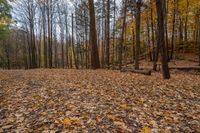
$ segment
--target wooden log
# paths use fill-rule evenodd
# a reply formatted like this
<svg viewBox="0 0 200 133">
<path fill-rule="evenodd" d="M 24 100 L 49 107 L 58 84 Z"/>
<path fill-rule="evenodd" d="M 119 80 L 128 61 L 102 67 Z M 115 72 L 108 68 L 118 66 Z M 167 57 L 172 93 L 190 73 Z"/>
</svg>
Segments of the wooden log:
<svg viewBox="0 0 200 133">
<path fill-rule="evenodd" d="M 146 70 L 142 69 L 138 70 L 132 69 L 125 69 L 127 68 L 123 69 L 122 68 L 121 72 L 129 72 L 142 74 L 147 75 L 151 75 L 151 70 Z"/>
<path fill-rule="evenodd" d="M 191 70 L 196 70 L 200 71 L 200 66 L 171 66 L 173 67 L 169 67 L 169 69 L 173 69 L 182 70 L 190 71 Z"/>
</svg>

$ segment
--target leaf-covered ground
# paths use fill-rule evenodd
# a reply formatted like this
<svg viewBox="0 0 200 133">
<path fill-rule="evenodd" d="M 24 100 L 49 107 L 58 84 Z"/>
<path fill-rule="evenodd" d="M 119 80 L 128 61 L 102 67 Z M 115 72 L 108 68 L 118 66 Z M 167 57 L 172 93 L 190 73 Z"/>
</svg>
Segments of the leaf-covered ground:
<svg viewBox="0 0 200 133">
<path fill-rule="evenodd" d="M 46 133 L 65 132 L 101 132 L 123 132 L 127 133 L 131 132 L 158 133 L 156 132 L 171 133 L 179 132 L 192 133 L 200 132 L 200 75 L 177 73 L 172 74 L 172 79 L 168 80 L 163 80 L 161 74 L 155 73 L 151 76 L 145 76 L 137 74 L 127 73 L 121 73 L 117 71 L 105 70 L 66 70 L 58 69 L 56 70 L 30 70 L 26 71 L 22 70 L 4 71 L 0 71 L 0 132 L 42 132 Z"/>
</svg>

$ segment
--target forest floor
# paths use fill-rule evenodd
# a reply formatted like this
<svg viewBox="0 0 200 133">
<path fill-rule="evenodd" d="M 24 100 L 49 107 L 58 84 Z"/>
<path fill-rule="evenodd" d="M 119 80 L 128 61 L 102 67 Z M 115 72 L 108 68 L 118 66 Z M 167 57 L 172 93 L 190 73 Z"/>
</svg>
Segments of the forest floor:
<svg viewBox="0 0 200 133">
<path fill-rule="evenodd" d="M 84 132 L 97 132 L 101 133 L 106 132 L 122 132 L 126 133 L 130 132 L 157 133 L 157 132 L 170 133 L 180 132 L 187 133 L 196 133 L 200 132 L 200 75 L 191 74 L 183 72 L 179 72 L 173 71 L 171 80 L 163 80 L 161 73 L 153 73 L 151 77 L 138 74 L 126 73 L 120 73 L 119 71 L 105 70 L 71 70 L 55 69 L 51 70 L 47 69 L 36 69 L 34 70 L 22 70 L 0 71 L 0 132 L 42 132 L 46 133 L 65 132 Z"/>
</svg>

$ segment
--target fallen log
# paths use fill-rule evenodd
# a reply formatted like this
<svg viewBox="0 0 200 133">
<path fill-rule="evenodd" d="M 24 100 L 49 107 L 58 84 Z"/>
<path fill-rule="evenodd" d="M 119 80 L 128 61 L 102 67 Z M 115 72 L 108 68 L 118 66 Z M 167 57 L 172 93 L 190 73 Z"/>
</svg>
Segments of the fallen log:
<svg viewBox="0 0 200 133">
<path fill-rule="evenodd" d="M 138 70 L 132 69 L 123 69 L 119 71 L 124 72 L 129 72 L 142 74 L 147 75 L 151 75 L 151 70 L 146 70 L 142 69 Z"/>
<path fill-rule="evenodd" d="M 200 71 L 200 66 L 172 66 L 170 67 L 169 68 L 169 69 L 173 69 L 182 70 L 188 71 L 193 70 Z"/>
</svg>

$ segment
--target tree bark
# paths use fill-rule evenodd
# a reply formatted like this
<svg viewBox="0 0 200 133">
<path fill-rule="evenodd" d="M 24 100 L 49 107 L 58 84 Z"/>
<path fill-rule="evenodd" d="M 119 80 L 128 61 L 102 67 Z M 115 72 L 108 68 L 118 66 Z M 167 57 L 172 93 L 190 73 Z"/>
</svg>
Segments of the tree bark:
<svg viewBox="0 0 200 133">
<path fill-rule="evenodd" d="M 158 45 L 159 45 L 161 49 L 160 49 L 162 60 L 162 64 L 163 78 L 165 79 L 169 79 L 170 77 L 169 69 L 168 65 L 167 54 L 164 38 L 165 37 L 164 26 L 165 15 L 164 13 L 166 1 L 164 0 L 156 0 L 157 13 L 158 21 L 158 32 L 157 36 L 158 35 L 157 39 L 159 39 Z"/>
<path fill-rule="evenodd" d="M 123 17 L 123 22 L 121 36 L 120 40 L 119 55 L 119 69 L 123 68 L 122 67 L 122 58 L 123 50 L 124 36 L 126 22 L 126 18 L 127 4 L 127 0 L 124 0 L 124 4 Z"/>
<path fill-rule="evenodd" d="M 92 69 L 96 69 L 100 68 L 99 55 L 97 45 L 97 38 L 96 27 L 95 16 L 94 1 L 92 0 L 88 0 L 89 4 L 89 8 L 90 20 L 90 44 L 92 49 L 91 50 L 92 54 L 91 52 L 91 67 Z"/>
<path fill-rule="evenodd" d="M 138 70 L 139 68 L 139 63 L 140 49 L 140 29 L 141 15 L 141 0 L 139 0 L 136 4 L 136 12 L 135 16 L 136 20 L 136 44 L 135 51 L 136 49 L 135 54 L 135 69 Z"/>
<path fill-rule="evenodd" d="M 200 9 L 198 12 L 198 17 L 199 15 L 198 20 L 198 49 L 199 63 L 199 67 L 200 65 Z"/>
<path fill-rule="evenodd" d="M 114 10 L 113 8 L 114 12 L 113 10 L 114 14 L 113 12 L 114 15 L 113 21 L 114 20 L 113 24 L 114 22 L 113 27 L 113 41 L 112 48 L 113 46 L 112 57 L 112 67 L 114 67 L 115 63 L 115 55 L 116 57 L 115 53 L 115 49 L 116 37 L 115 38 L 116 34 L 116 0 L 114 0 Z"/>
<path fill-rule="evenodd" d="M 73 51 L 74 62 L 76 69 L 78 69 L 77 60 L 76 53 L 75 53 L 74 40 L 74 17 L 72 13 L 72 53 Z"/>
<path fill-rule="evenodd" d="M 110 0 L 107 0 L 107 6 L 106 21 L 106 66 L 109 67 L 110 63 Z"/>
<path fill-rule="evenodd" d="M 170 59 L 172 60 L 173 59 L 173 55 L 175 47 L 175 28 L 176 18 L 177 4 L 177 0 L 174 0 L 174 4 L 173 15 L 172 30 L 172 36 L 171 40 L 172 38 L 171 43 L 171 52 Z"/>
</svg>

